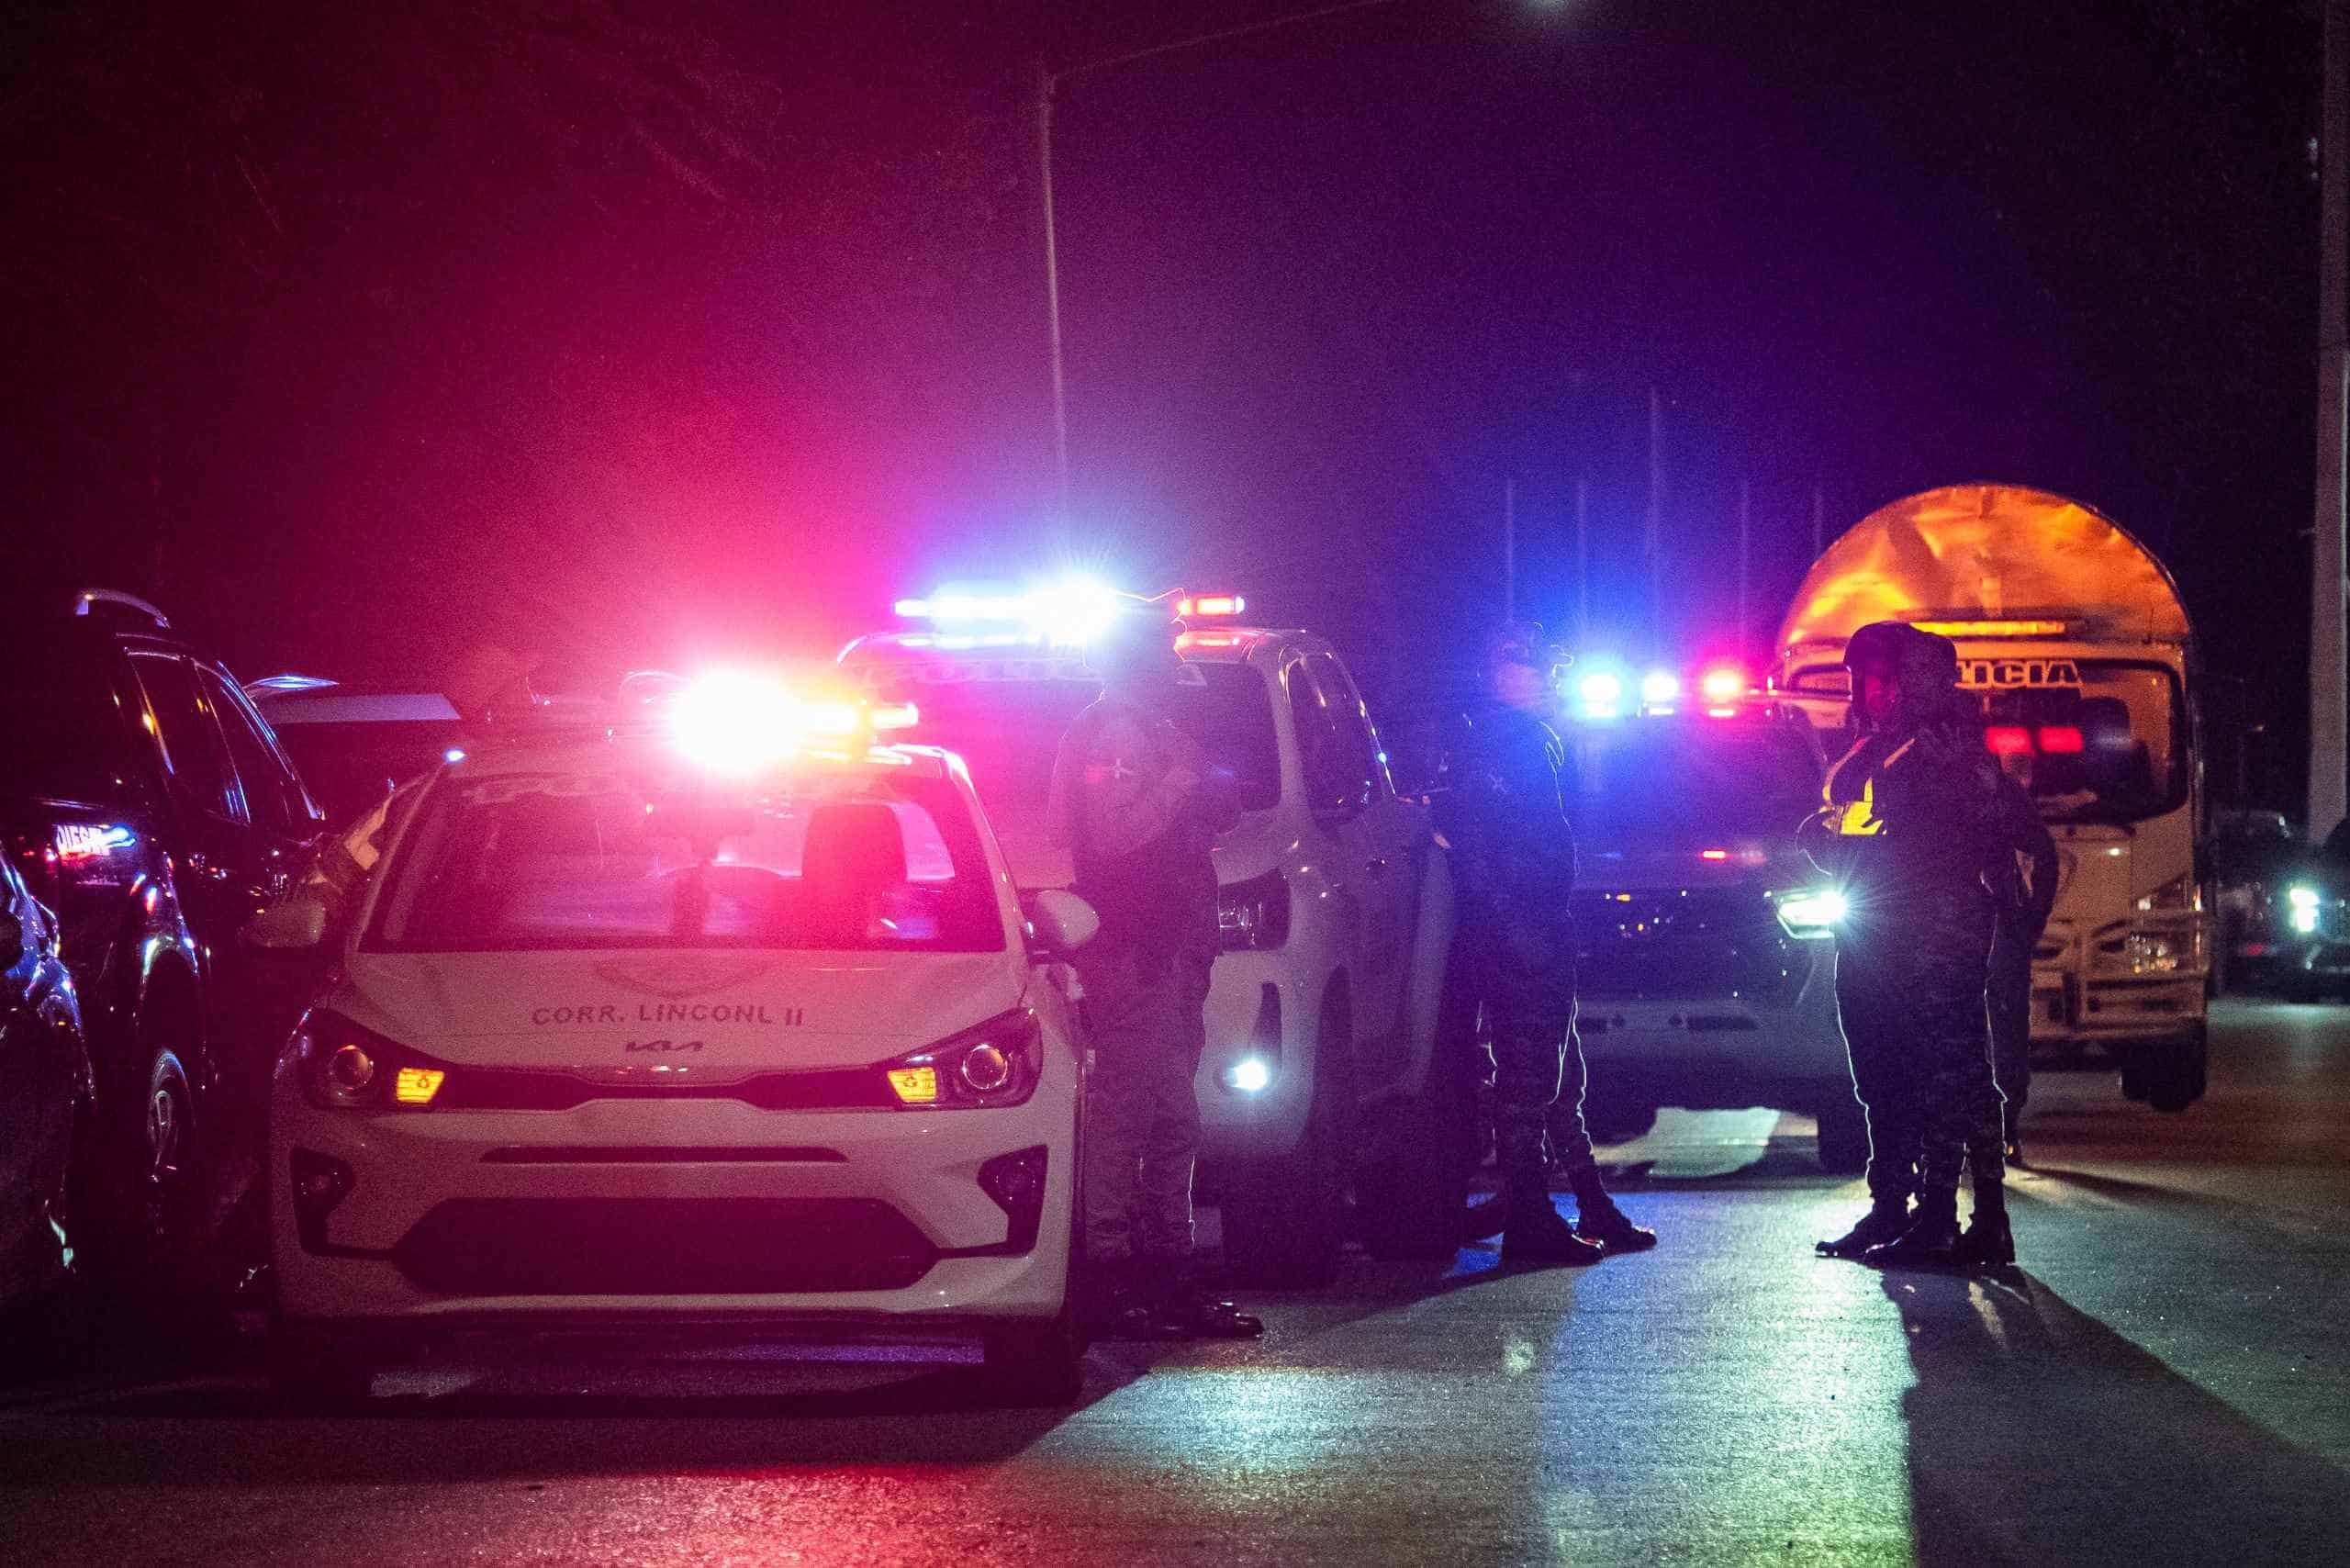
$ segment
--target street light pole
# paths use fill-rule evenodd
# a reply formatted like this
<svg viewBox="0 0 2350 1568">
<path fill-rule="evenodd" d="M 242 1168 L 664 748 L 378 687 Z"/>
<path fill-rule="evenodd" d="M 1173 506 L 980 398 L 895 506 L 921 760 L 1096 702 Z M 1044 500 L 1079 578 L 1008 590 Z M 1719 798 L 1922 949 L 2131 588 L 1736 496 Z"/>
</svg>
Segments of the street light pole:
<svg viewBox="0 0 2350 1568">
<path fill-rule="evenodd" d="M 1062 324 L 1059 296 L 1053 147 L 1053 116 L 1059 84 L 1068 80 L 1164 55 L 1348 13 L 1407 2 L 1404 0 L 1346 0 L 1340 3 L 1207 33 L 1080 64 L 1056 73 L 1043 61 L 1038 62 L 1037 147 L 1043 215 L 1050 367 L 1055 432 L 1056 504 L 1058 515 L 1065 523 L 1069 507 L 1070 466 Z"/>
<path fill-rule="evenodd" d="M 1040 60 L 1038 73 L 1037 129 L 1042 198 L 1051 384 L 1055 445 L 1055 510 L 1057 521 L 1066 523 L 1069 504 L 1069 456 L 1059 290 L 1052 144 L 1052 126 L 1056 77 Z"/>
<path fill-rule="evenodd" d="M 2345 648 L 2345 464 L 2350 458 L 2350 0 L 2328 0 L 2323 14 L 2323 65 L 2320 157 L 2321 246 L 2316 476 L 2310 664 L 2310 743 L 2306 829 L 2320 841 L 2344 817 L 2350 774 L 2345 774 L 2345 748 L 2350 737 L 2350 648 Z"/>
</svg>

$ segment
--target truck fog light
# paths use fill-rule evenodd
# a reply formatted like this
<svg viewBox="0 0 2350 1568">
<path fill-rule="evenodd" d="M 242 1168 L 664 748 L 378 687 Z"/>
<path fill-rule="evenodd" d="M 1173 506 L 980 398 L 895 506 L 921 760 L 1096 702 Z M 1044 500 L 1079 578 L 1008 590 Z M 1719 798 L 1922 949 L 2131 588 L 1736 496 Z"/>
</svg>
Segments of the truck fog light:
<svg viewBox="0 0 2350 1568">
<path fill-rule="evenodd" d="M 1258 1094 L 1269 1087 L 1272 1080 L 1272 1069 L 1261 1058 L 1251 1055 L 1225 1067 L 1221 1080 L 1227 1088 L 1245 1094 Z"/>
</svg>

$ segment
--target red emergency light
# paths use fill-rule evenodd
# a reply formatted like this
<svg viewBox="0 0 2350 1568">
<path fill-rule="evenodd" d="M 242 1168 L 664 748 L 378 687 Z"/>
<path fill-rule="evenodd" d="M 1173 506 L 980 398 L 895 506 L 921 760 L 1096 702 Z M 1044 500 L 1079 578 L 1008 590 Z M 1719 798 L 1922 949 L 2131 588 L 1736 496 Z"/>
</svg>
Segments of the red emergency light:
<svg viewBox="0 0 2350 1568">
<path fill-rule="evenodd" d="M 1743 669 L 1735 666 L 1720 665 L 1707 668 L 1700 677 L 1699 690 L 1705 700 L 1712 705 L 1726 705 L 1735 703 L 1750 690 L 1749 678 Z"/>
<path fill-rule="evenodd" d="M 1245 598 L 1237 594 L 1184 595 L 1178 598 L 1175 613 L 1179 619 L 1227 619 L 1240 615 L 1246 609 Z"/>
<path fill-rule="evenodd" d="M 2020 725 L 1994 725 L 1984 731 L 1986 745 L 1992 755 L 2002 757 L 2029 756 L 2034 752 L 2031 730 Z"/>
<path fill-rule="evenodd" d="M 2039 732 L 2039 745 L 2042 752 L 2048 755 L 2079 755 L 2085 750 L 2085 736 L 2078 726 L 2064 725 L 2060 726 L 2042 726 Z"/>
</svg>

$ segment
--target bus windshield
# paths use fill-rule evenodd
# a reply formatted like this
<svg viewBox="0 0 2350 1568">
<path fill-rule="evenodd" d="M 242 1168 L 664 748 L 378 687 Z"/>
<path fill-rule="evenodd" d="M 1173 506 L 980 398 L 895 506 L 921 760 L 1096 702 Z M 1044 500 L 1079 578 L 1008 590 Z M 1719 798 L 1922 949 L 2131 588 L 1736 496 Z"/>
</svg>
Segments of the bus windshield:
<svg viewBox="0 0 2350 1568">
<path fill-rule="evenodd" d="M 2053 823 L 2130 823 L 2166 813 L 2185 803 L 2188 789 L 2183 713 L 2177 676 L 2159 663 L 2119 660 L 2062 661 L 2078 675 L 2078 685 L 2053 685 L 1981 691 L 1986 745 L 2034 797 L 2044 820 Z"/>
</svg>

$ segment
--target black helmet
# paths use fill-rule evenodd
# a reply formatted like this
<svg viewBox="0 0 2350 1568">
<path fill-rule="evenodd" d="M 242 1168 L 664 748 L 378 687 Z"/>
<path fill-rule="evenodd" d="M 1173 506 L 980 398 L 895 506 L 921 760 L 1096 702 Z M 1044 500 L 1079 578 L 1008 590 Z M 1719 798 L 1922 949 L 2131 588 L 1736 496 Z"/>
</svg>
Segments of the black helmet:
<svg viewBox="0 0 2350 1568">
<path fill-rule="evenodd" d="M 1489 670 L 1509 663 L 1541 669 L 1558 667 L 1571 662 L 1563 652 L 1546 641 L 1540 624 L 1515 620 L 1490 630 L 1484 641 L 1485 664 Z"/>
</svg>

